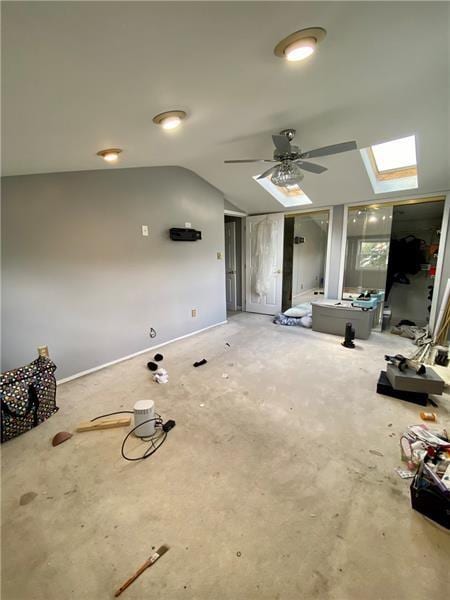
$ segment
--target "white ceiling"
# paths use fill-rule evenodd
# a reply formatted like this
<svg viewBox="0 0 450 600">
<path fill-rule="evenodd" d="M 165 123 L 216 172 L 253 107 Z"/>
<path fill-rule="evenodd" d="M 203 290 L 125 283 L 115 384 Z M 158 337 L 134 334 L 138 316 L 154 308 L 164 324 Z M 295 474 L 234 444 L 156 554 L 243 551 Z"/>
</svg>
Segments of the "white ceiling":
<svg viewBox="0 0 450 600">
<path fill-rule="evenodd" d="M 119 167 L 179 165 L 192 169 L 221 190 L 230 202 L 251 213 L 283 209 L 251 176 L 264 170 L 264 165 L 223 165 L 224 159 L 272 157 L 271 134 L 289 126 L 298 129 L 296 142 L 304 149 L 355 139 L 360 147 L 412 134 L 416 135 L 420 188 L 412 193 L 426 193 L 449 189 L 449 3 L 442 2 L 2 2 L 3 54 L 3 171 L 4 175 L 111 168 L 94 154 L 100 149 L 117 145 L 124 149 Z M 316 206 L 369 200 L 375 197 L 357 151 L 316 161 L 330 168 L 324 175 L 305 174 L 303 189 Z M 302 63 L 287 63 L 273 55 L 274 45 L 289 33 L 310 26 L 322 26 L 329 32 L 314 56 Z M 165 132 L 151 122 L 153 115 L 174 107 L 187 110 L 190 116 L 179 131 Z"/>
</svg>

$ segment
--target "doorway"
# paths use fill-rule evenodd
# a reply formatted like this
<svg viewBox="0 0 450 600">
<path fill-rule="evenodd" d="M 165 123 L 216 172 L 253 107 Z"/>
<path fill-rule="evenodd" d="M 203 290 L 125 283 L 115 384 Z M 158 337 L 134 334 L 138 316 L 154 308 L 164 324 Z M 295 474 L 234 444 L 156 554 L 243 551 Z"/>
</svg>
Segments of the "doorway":
<svg viewBox="0 0 450 600">
<path fill-rule="evenodd" d="M 237 312 L 242 311 L 242 221 L 241 217 L 225 215 L 224 219 L 225 235 L 225 279 L 226 301 L 227 315 L 231 316 Z"/>
</svg>

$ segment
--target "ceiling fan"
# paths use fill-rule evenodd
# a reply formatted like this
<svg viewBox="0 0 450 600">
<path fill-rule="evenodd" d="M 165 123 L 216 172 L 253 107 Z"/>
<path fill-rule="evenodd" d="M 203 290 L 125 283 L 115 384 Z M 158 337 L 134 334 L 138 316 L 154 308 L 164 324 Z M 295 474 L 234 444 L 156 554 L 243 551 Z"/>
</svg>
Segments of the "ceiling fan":
<svg viewBox="0 0 450 600">
<path fill-rule="evenodd" d="M 301 181 L 304 176 L 302 171 L 307 171 L 313 173 L 320 174 L 328 170 L 326 167 L 304 160 L 305 159 L 331 155 L 353 150 L 357 148 L 356 142 L 352 141 L 326 146 L 305 152 L 301 152 L 298 146 L 291 144 L 296 132 L 296 129 L 284 129 L 277 135 L 271 135 L 275 148 L 273 155 L 273 159 L 253 159 L 225 160 L 224 163 L 249 163 L 254 162 L 277 163 L 258 176 L 257 179 L 262 179 L 271 176 L 271 182 L 280 187 L 285 187 L 294 185 Z"/>
</svg>

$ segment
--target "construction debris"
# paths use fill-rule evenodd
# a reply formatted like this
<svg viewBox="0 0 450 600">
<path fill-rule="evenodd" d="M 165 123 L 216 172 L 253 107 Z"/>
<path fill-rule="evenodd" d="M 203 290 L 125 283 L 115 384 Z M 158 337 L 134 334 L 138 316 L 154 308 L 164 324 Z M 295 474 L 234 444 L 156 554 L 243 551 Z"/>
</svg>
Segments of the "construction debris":
<svg viewBox="0 0 450 600">
<path fill-rule="evenodd" d="M 159 384 L 163 384 L 168 383 L 168 373 L 166 369 L 159 367 L 153 376 L 153 380 Z"/>
<path fill-rule="evenodd" d="M 118 417 L 120 418 L 108 419 L 99 419 L 97 420 L 84 422 L 79 424 L 76 429 L 77 432 L 83 432 L 100 430 L 120 427 L 129 426 L 131 422 L 131 417 Z"/>
<path fill-rule="evenodd" d="M 395 469 L 398 475 L 405 479 L 412 478 L 412 482 L 410 487 L 411 503 L 412 508 L 450 530 L 450 441 L 446 430 L 430 430 L 425 424 L 409 426 L 400 439 L 401 457 L 403 461 L 407 463 L 408 470 L 400 468 Z"/>
<path fill-rule="evenodd" d="M 155 552 L 145 562 L 115 593 L 115 597 L 117 597 L 142 574 L 145 570 L 151 566 L 164 554 L 169 550 L 169 546 L 163 545 Z"/>
<path fill-rule="evenodd" d="M 201 359 L 203 360 L 198 361 L 193 364 L 194 367 L 198 367 L 208 363 L 206 359 Z"/>
<path fill-rule="evenodd" d="M 422 411 L 419 413 L 422 420 L 429 421 L 436 421 L 436 413 L 430 412 L 426 412 Z"/>
<path fill-rule="evenodd" d="M 414 473 L 408 470 L 403 469 L 398 467 L 398 468 L 395 469 L 395 472 L 403 479 L 410 479 L 414 477 L 415 475 Z"/>
<path fill-rule="evenodd" d="M 54 447 L 66 441 L 72 437 L 71 433 L 66 431 L 63 431 L 59 432 L 54 436 L 52 440 L 52 444 Z"/>
</svg>

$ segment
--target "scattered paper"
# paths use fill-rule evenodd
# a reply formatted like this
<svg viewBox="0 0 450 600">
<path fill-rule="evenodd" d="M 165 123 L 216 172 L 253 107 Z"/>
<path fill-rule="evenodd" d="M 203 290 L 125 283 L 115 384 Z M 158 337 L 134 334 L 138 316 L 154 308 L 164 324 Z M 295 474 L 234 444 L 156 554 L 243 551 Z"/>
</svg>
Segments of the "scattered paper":
<svg viewBox="0 0 450 600">
<path fill-rule="evenodd" d="M 415 475 L 416 474 L 408 470 L 403 469 L 399 467 L 395 469 L 395 472 L 403 479 L 409 479 L 414 477 Z"/>
</svg>

